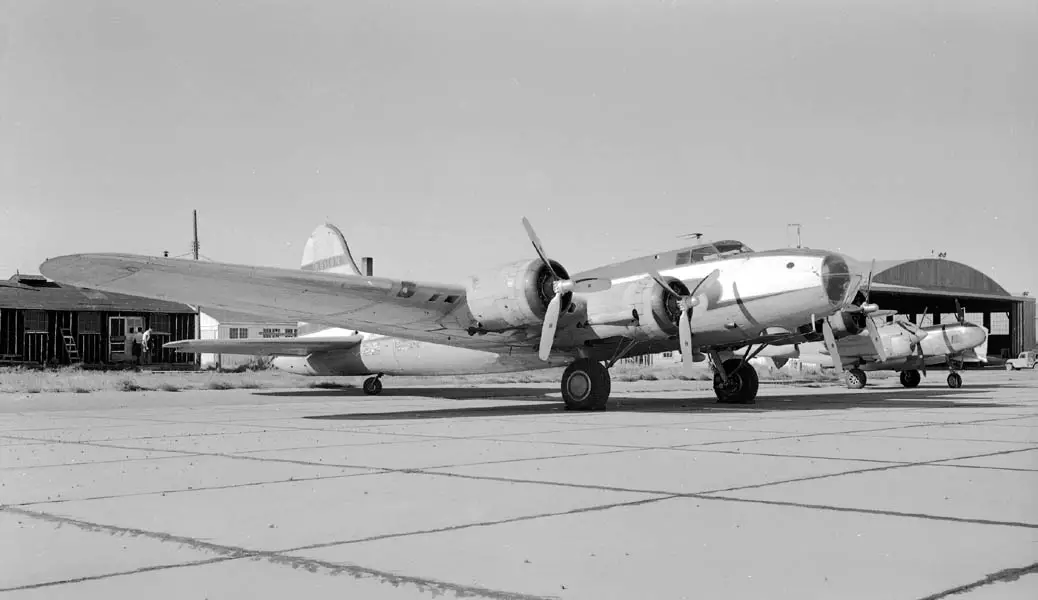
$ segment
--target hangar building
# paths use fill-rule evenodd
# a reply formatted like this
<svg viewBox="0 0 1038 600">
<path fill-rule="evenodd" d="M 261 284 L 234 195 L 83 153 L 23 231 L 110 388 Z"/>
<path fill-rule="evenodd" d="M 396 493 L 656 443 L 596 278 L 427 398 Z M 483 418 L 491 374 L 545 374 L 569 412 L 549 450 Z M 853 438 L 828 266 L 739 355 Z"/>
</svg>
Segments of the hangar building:
<svg viewBox="0 0 1038 600">
<path fill-rule="evenodd" d="M 927 315 L 926 322 L 918 325 L 938 324 L 954 320 L 956 299 L 961 305 L 967 320 L 985 326 L 989 331 L 988 354 L 1007 358 L 1036 347 L 1036 306 L 1034 297 L 1013 295 L 984 273 L 965 264 L 943 258 L 916 259 L 876 262 L 869 300 L 884 309 L 892 309 L 916 322 L 925 311 Z M 861 273 L 868 273 L 871 264 L 860 264 Z"/>
<path fill-rule="evenodd" d="M 82 288 L 52 282 L 41 276 L 16 274 L 6 281 L 0 279 L 0 364 L 53 364 L 114 365 L 134 362 L 128 337 L 152 328 L 151 364 L 193 366 L 194 356 L 176 353 L 161 346 L 167 342 L 194 338 L 197 315 L 192 307 L 177 303 Z"/>
</svg>

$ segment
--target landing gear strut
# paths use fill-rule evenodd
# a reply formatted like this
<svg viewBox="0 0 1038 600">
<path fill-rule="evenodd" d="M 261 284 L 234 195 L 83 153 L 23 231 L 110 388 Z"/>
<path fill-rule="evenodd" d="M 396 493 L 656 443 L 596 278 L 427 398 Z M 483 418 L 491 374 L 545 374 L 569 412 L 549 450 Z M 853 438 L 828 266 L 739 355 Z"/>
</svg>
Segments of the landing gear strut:
<svg viewBox="0 0 1038 600">
<path fill-rule="evenodd" d="M 380 380 L 383 375 L 381 373 L 377 375 L 366 379 L 363 384 L 363 390 L 366 395 L 377 395 L 382 391 L 383 387 Z"/>
</svg>

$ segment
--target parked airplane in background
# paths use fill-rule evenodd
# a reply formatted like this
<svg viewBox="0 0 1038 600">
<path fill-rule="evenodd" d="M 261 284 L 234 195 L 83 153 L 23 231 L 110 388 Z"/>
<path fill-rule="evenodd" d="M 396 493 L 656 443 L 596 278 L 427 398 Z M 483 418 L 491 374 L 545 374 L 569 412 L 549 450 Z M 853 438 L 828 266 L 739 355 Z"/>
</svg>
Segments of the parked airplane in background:
<svg viewBox="0 0 1038 600">
<path fill-rule="evenodd" d="M 855 299 L 862 275 L 851 273 L 846 258 L 836 253 L 801 248 L 756 252 L 734 240 L 656 254 L 571 275 L 559 262 L 549 259 L 528 220 L 522 219 L 537 256 L 483 271 L 460 285 L 360 276 L 340 231 L 327 225 L 314 232 L 312 260 L 300 270 L 117 254 L 81 254 L 49 259 L 39 267 L 50 279 L 90 288 L 170 300 L 285 320 L 290 319 L 339 328 L 254 344 L 251 353 L 297 354 L 296 359 L 280 358 L 282 368 L 297 366 L 316 374 L 375 375 L 365 383 L 365 392 L 378 393 L 383 375 L 463 374 L 520 371 L 567 365 L 560 388 L 568 409 L 604 409 L 611 389 L 608 369 L 622 357 L 680 349 L 685 366 L 708 358 L 715 371 L 714 388 L 719 402 L 752 403 L 758 391 L 758 378 L 748 361 L 767 346 L 822 331 L 828 341 L 838 334 L 856 333 L 861 316 L 877 308 Z M 743 356 L 722 361 L 720 352 L 750 345 Z M 198 351 L 222 347 L 199 343 L 178 346 Z"/>
<path fill-rule="evenodd" d="M 900 372 L 900 381 L 904 387 L 917 387 L 928 366 L 947 362 L 951 371 L 947 378 L 947 385 L 952 388 L 962 387 L 962 378 L 955 370 L 956 361 L 964 367 L 966 362 L 987 362 L 987 329 L 966 321 L 962 309 L 958 308 L 956 315 L 958 324 L 921 327 L 907 321 L 897 321 L 877 327 L 881 342 L 877 347 L 870 338 L 863 335 L 848 336 L 838 340 L 838 356 L 844 367 L 850 367 L 846 379 L 848 387 L 858 390 L 866 385 L 866 371 L 894 370 Z M 835 367 L 832 354 L 818 344 L 805 344 L 800 347 L 800 361 Z M 888 311 L 873 313 L 869 318 L 878 318 Z"/>
</svg>

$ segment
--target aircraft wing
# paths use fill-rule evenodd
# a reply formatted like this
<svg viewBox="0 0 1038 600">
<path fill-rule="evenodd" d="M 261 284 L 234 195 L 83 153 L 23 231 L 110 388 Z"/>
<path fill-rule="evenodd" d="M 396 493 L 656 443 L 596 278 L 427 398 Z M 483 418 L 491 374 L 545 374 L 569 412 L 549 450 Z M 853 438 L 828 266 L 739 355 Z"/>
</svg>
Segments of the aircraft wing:
<svg viewBox="0 0 1038 600">
<path fill-rule="evenodd" d="M 286 321 L 302 321 L 404 338 L 493 351 L 534 352 L 533 344 L 525 343 L 528 333 L 520 331 L 472 336 L 467 332 L 472 318 L 466 302 L 466 289 L 461 285 L 406 281 L 376 277 L 122 254 L 78 254 L 49 259 L 40 266 L 41 273 L 56 281 L 98 290 L 123 293 L 240 312 Z"/>
<path fill-rule="evenodd" d="M 162 347 L 188 353 L 222 353 L 247 355 L 294 356 L 307 356 L 314 353 L 332 350 L 344 350 L 355 346 L 361 342 L 363 337 L 359 335 L 343 336 L 241 339 L 229 340 L 224 339 L 200 340 L 184 340 L 167 343 Z"/>
</svg>

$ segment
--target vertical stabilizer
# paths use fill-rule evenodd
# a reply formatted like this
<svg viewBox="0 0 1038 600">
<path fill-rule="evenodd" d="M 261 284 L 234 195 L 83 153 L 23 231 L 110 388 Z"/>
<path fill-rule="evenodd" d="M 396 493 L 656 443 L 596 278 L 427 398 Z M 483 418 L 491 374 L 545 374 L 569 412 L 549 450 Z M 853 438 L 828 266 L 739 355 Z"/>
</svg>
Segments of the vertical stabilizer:
<svg viewBox="0 0 1038 600">
<path fill-rule="evenodd" d="M 337 227 L 328 222 L 317 227 L 310 236 L 304 248 L 301 265 L 301 269 L 311 271 L 327 272 L 348 275 L 362 275 L 361 271 L 352 256 L 343 234 Z"/>
<path fill-rule="evenodd" d="M 325 223 L 317 227 L 311 234 L 304 247 L 301 264 L 301 270 L 332 273 L 344 275 L 362 275 L 361 271 L 352 256 L 343 234 L 336 226 L 329 223 Z M 313 334 L 334 335 L 344 335 L 356 333 L 352 331 L 315 324 L 299 322 L 299 335 Z"/>
</svg>

